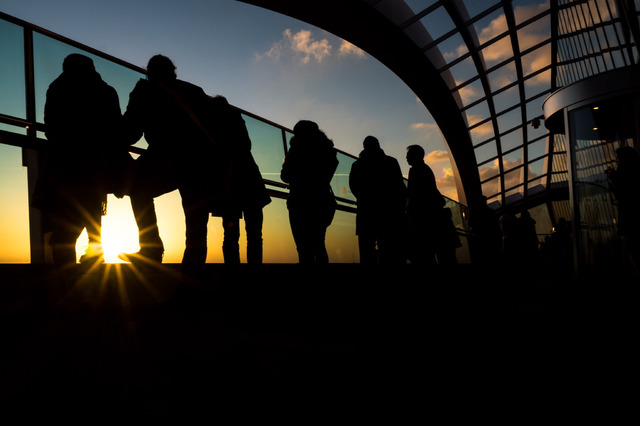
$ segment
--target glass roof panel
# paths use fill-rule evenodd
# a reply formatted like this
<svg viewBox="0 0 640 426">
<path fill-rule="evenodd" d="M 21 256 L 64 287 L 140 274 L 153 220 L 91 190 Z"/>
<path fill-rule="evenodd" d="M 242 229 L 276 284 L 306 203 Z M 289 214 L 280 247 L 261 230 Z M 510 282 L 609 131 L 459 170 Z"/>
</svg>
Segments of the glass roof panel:
<svg viewBox="0 0 640 426">
<path fill-rule="evenodd" d="M 538 48 L 533 51 L 528 53 L 522 57 L 521 62 L 522 60 L 523 73 L 525 78 L 529 75 L 551 65 L 551 44 L 546 44 Z M 541 73 L 537 75 L 539 76 L 533 77 L 534 83 L 548 83 L 548 77 L 546 78 L 540 77 Z"/>
<path fill-rule="evenodd" d="M 473 146 L 475 146 L 492 138 L 494 138 L 494 131 L 493 126 L 491 121 L 488 121 L 470 130 L 470 134 Z"/>
<path fill-rule="evenodd" d="M 551 89 L 551 69 L 547 69 L 525 80 L 525 98 L 530 99 L 542 93 Z"/>
<path fill-rule="evenodd" d="M 503 155 L 502 160 L 503 164 L 503 168 L 506 172 L 522 165 L 523 163 L 523 149 L 518 149 Z"/>
<path fill-rule="evenodd" d="M 497 151 L 495 143 L 490 143 L 474 148 L 477 162 L 480 163 L 484 162 L 497 156 Z"/>
<path fill-rule="evenodd" d="M 470 18 L 472 18 L 483 12 L 496 4 L 500 3 L 500 1 L 494 0 L 464 0 L 463 2 L 468 12 Z"/>
<path fill-rule="evenodd" d="M 478 40 L 481 45 L 504 33 L 508 30 L 507 22 L 502 8 L 500 8 L 472 24 L 478 36 Z"/>
<path fill-rule="evenodd" d="M 530 125 L 527 126 L 527 138 L 529 142 L 535 142 L 542 141 L 543 145 L 546 144 L 546 139 L 543 137 L 547 134 L 547 130 L 544 126 L 544 123 L 541 119 L 540 125 L 536 130 Z"/>
<path fill-rule="evenodd" d="M 543 104 L 546 97 L 542 96 L 528 102 L 527 101 L 526 107 L 527 121 L 531 121 L 533 119 L 537 117 L 543 117 Z M 544 125 L 540 125 L 542 126 L 538 127 L 544 129 Z"/>
<path fill-rule="evenodd" d="M 502 133 L 506 132 L 522 124 L 521 117 L 521 112 L 519 108 L 513 110 L 506 113 L 502 114 L 497 117 L 498 123 L 499 132 Z"/>
<path fill-rule="evenodd" d="M 519 25 L 524 22 L 549 9 L 549 0 L 539 0 L 535 1 L 529 0 L 512 0 L 512 7 L 514 11 L 516 25 Z"/>
<path fill-rule="evenodd" d="M 517 76 L 515 62 L 512 61 L 491 72 L 488 75 L 489 83 L 491 88 L 494 92 L 508 85 L 517 81 Z"/>
<path fill-rule="evenodd" d="M 528 160 L 531 161 L 545 155 L 547 148 L 547 144 L 546 139 L 542 139 L 531 143 L 527 145 L 528 153 Z"/>
<path fill-rule="evenodd" d="M 449 15 L 446 11 L 444 7 L 441 6 L 436 9 L 419 20 L 419 21 L 429 33 L 434 40 L 435 40 L 452 30 L 456 28 Z"/>
<path fill-rule="evenodd" d="M 437 47 L 440 51 L 446 62 L 449 63 L 468 53 L 468 49 L 461 36 L 459 33 L 455 33 L 455 34 L 442 41 Z"/>
<path fill-rule="evenodd" d="M 529 180 L 533 179 L 544 174 L 544 165 L 545 159 L 540 159 L 540 160 L 530 163 L 529 164 Z"/>
<path fill-rule="evenodd" d="M 472 78 L 477 76 L 477 71 L 474 65 L 472 58 L 469 57 L 449 68 L 452 75 L 455 80 L 459 84 Z"/>
<path fill-rule="evenodd" d="M 486 67 L 489 68 L 506 60 L 514 56 L 510 37 L 503 37 L 496 40 L 480 51 L 485 63 Z"/>
<path fill-rule="evenodd" d="M 523 173 L 524 167 L 519 167 L 513 170 L 510 166 L 511 171 L 507 171 L 504 175 L 504 184 L 505 188 L 518 188 L 522 184 L 523 178 Z M 519 188 L 516 192 L 520 192 Z M 509 192 L 506 194 L 510 194 L 513 192 Z M 511 164 L 508 165 L 512 166 Z M 506 171 L 506 166 L 505 169 Z"/>
<path fill-rule="evenodd" d="M 522 52 L 550 38 L 550 16 L 547 15 L 522 28 L 517 31 L 517 37 L 519 49 Z"/>
<path fill-rule="evenodd" d="M 499 196 L 500 190 L 501 180 L 499 177 L 488 181 L 481 184 L 482 190 L 483 195 L 487 196 L 491 200 L 495 201 L 500 202 L 500 194 Z M 483 172 L 487 168 L 480 168 L 479 170 L 481 173 L 481 179 L 483 175 L 482 171 Z M 487 204 L 490 204 L 489 200 Z"/>
<path fill-rule="evenodd" d="M 413 10 L 415 14 L 418 14 L 429 7 L 433 4 L 437 2 L 439 0 L 405 0 L 405 3 Z"/>
<path fill-rule="evenodd" d="M 481 82 L 477 80 L 473 82 L 464 86 L 458 90 L 461 99 L 464 106 L 470 105 L 472 103 L 484 97 L 484 91 Z"/>
<path fill-rule="evenodd" d="M 495 110 L 499 113 L 511 107 L 512 107 L 520 102 L 519 89 L 517 85 L 509 88 L 493 96 L 494 106 L 495 104 Z"/>
<path fill-rule="evenodd" d="M 498 165 L 498 161 L 497 159 L 479 168 L 481 182 L 492 182 L 497 187 L 492 191 L 492 195 L 500 189 L 498 187 L 500 180 L 495 178 L 500 175 L 500 171 Z"/>
<path fill-rule="evenodd" d="M 522 138 L 522 129 L 516 129 L 515 131 L 505 134 L 500 137 L 501 148 L 503 153 L 511 150 L 518 147 L 522 147 L 523 143 Z"/>
</svg>

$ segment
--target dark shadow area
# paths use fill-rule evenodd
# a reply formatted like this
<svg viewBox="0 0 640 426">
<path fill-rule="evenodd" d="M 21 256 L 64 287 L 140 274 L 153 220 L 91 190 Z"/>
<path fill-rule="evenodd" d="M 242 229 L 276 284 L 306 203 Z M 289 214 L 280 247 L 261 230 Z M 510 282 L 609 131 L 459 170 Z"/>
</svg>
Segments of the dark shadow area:
<svg viewBox="0 0 640 426">
<path fill-rule="evenodd" d="M 81 265 L 62 271 L 46 265 L 0 265 L 0 332 L 3 336 L 1 397 L 4 419 L 15 418 L 22 423 L 38 420 L 61 420 L 86 424 L 191 424 L 234 416 L 234 420 L 279 418 L 301 421 L 333 419 L 337 411 L 344 420 L 428 418 L 445 414 L 457 418 L 505 417 L 519 421 L 556 406 L 568 410 L 572 401 L 585 402 L 613 397 L 622 406 L 632 398 L 622 385 L 637 379 L 635 342 L 637 283 L 595 274 L 579 279 L 554 279 L 534 274 L 519 284 L 508 279 L 477 282 L 478 271 L 469 265 L 433 268 L 403 267 L 367 267 L 339 264 L 312 267 L 300 265 L 206 265 L 185 275 L 180 265 L 166 264 L 140 272 L 134 265 L 106 265 L 89 270 Z M 513 417 L 509 409 L 528 406 Z"/>
</svg>

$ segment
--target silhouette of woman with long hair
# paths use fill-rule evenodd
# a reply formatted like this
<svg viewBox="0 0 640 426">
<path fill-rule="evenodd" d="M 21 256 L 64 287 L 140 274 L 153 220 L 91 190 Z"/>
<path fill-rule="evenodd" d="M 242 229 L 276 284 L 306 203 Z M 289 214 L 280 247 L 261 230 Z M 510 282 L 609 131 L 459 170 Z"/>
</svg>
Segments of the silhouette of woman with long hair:
<svg viewBox="0 0 640 426">
<path fill-rule="evenodd" d="M 298 254 L 300 263 L 307 264 L 325 264 L 329 262 L 325 244 L 326 229 L 332 222 L 336 207 L 335 200 L 330 184 L 338 164 L 337 156 L 332 142 L 319 128 L 315 122 L 303 120 L 294 125 L 294 135 L 291 139 L 290 146 L 281 171 L 281 179 L 289 185 L 290 192 L 287 204 L 291 228 Z"/>
<path fill-rule="evenodd" d="M 33 196 L 33 206 L 43 211 L 45 231 L 52 231 L 51 241 L 54 264 L 76 263 L 75 242 L 86 227 L 89 240 L 89 247 L 80 262 L 104 262 L 101 241 L 101 218 L 106 209 L 106 199 L 110 184 L 107 180 L 110 155 L 119 148 L 126 151 L 126 145 L 119 142 L 121 113 L 117 91 L 102 80 L 90 58 L 80 54 L 70 54 L 63 62 L 63 73 L 48 87 L 45 108 L 46 135 L 49 142 L 47 156 Z"/>
</svg>

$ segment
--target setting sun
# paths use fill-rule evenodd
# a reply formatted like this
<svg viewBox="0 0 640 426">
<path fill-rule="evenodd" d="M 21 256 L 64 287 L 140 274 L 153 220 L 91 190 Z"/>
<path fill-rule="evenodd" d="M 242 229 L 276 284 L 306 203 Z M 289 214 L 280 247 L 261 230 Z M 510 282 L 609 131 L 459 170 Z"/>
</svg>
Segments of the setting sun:
<svg viewBox="0 0 640 426">
<path fill-rule="evenodd" d="M 107 210 L 107 215 L 102 217 L 102 244 L 106 263 L 124 263 L 118 258 L 118 254 L 124 252 L 134 252 L 139 249 L 138 240 L 138 231 L 132 211 L 129 198 L 118 199 L 109 194 Z M 76 251 L 79 257 L 83 254 L 88 244 L 86 229 L 78 240 L 76 247 Z"/>
</svg>

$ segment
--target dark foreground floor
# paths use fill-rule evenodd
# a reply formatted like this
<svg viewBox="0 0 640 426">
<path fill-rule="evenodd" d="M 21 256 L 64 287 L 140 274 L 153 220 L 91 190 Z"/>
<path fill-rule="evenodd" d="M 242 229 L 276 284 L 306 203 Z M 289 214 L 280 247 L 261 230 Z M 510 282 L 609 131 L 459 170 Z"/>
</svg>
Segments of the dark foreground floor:
<svg viewBox="0 0 640 426">
<path fill-rule="evenodd" d="M 91 271 L 79 266 L 62 272 L 52 266 L 0 265 L 1 424 L 27 424 L 36 421 L 94 424 L 190 424 L 235 423 L 310 423 L 339 424 L 352 423 L 419 424 L 438 419 L 437 424 L 458 424 L 461 419 L 516 424 L 539 417 L 538 423 L 567 423 L 581 415 L 589 417 L 604 413 L 608 420 L 637 403 L 638 374 L 637 281 L 600 274 L 561 279 L 536 271 L 515 282 L 506 271 L 480 271 L 467 265 L 430 271 L 413 268 L 368 269 L 355 265 L 332 265 L 322 268 L 304 268 L 299 265 L 264 265 L 260 267 L 212 265 L 184 274 L 178 264 L 140 270 L 130 265 L 101 265 Z"/>
</svg>

